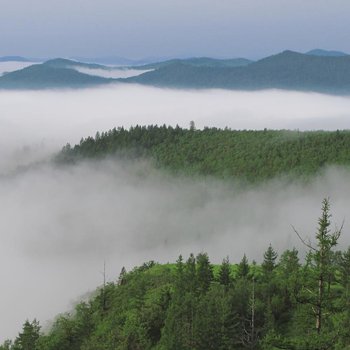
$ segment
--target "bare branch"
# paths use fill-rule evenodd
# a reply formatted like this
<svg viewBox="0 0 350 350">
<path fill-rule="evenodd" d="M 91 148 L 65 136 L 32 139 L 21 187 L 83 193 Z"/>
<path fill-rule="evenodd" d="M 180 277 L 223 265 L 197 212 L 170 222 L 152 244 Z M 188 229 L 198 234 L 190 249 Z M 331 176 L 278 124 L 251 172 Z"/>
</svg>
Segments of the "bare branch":
<svg viewBox="0 0 350 350">
<path fill-rule="evenodd" d="M 313 247 L 312 247 L 311 243 L 307 243 L 305 239 L 304 240 L 298 232 L 293 225 L 291 225 L 294 231 L 297 235 L 298 237 L 304 245 L 311 249 L 311 250 L 315 251 L 317 250 Z"/>
</svg>

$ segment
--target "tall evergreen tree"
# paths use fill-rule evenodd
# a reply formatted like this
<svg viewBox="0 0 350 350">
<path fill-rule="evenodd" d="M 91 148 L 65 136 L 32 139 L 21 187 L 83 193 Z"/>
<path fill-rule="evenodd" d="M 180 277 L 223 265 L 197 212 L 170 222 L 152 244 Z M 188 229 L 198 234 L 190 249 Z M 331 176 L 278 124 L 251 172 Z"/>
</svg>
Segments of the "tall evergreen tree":
<svg viewBox="0 0 350 350">
<path fill-rule="evenodd" d="M 332 262 L 333 252 L 333 248 L 337 245 L 342 229 L 336 229 L 332 232 L 330 228 L 331 224 L 330 203 L 327 197 L 322 202 L 321 215 L 318 220 L 318 227 L 315 236 L 315 244 L 307 241 L 295 230 L 296 233 L 305 246 L 309 247 L 309 253 L 307 259 L 306 278 L 303 279 L 303 285 L 297 298 L 303 304 L 302 311 L 306 307 L 311 311 L 314 317 L 314 326 L 315 334 L 311 339 L 307 341 L 303 338 L 299 339 L 300 347 L 307 346 L 310 350 L 315 349 L 331 348 L 336 338 L 339 336 L 340 330 L 334 327 L 331 316 L 334 312 L 334 308 L 335 292 L 331 285 L 335 280 L 335 270 Z M 304 325 L 304 332 L 308 328 Z"/>
<path fill-rule="evenodd" d="M 212 283 L 213 277 L 213 268 L 211 264 L 210 263 L 209 258 L 207 253 L 201 253 L 196 256 L 197 267 L 197 272 L 196 270 L 197 278 L 197 287 L 200 293 L 206 293 L 209 288 L 211 281 Z"/>
<path fill-rule="evenodd" d="M 267 250 L 264 254 L 264 259 L 262 265 L 262 267 L 264 274 L 269 275 L 270 275 L 276 266 L 276 260 L 278 256 L 278 255 L 274 249 L 273 249 L 271 244 L 270 244 Z"/>
<path fill-rule="evenodd" d="M 237 274 L 237 278 L 247 278 L 249 273 L 250 267 L 249 269 L 249 264 L 248 260 L 246 256 L 246 254 L 244 254 L 244 255 L 238 266 Z"/>
<path fill-rule="evenodd" d="M 186 262 L 184 269 L 184 280 L 185 284 L 184 287 L 185 287 L 187 291 L 192 292 L 196 289 L 196 260 L 192 252 Z"/>
<path fill-rule="evenodd" d="M 230 264 L 229 262 L 229 258 L 227 257 L 225 258 L 224 258 L 220 267 L 218 278 L 219 283 L 225 286 L 226 288 L 230 286 L 232 281 Z"/>
<path fill-rule="evenodd" d="M 40 334 L 40 328 L 41 328 L 38 321 L 34 319 L 31 323 L 27 319 L 25 323 L 24 323 L 22 331 L 15 340 L 13 347 L 13 350 L 36 350 L 37 348 L 37 344 Z"/>
</svg>

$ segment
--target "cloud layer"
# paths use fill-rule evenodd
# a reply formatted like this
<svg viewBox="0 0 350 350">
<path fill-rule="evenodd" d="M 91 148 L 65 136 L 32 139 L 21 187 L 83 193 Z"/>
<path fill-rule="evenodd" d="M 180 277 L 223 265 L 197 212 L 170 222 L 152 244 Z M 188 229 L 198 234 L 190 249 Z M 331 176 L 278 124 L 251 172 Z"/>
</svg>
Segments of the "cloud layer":
<svg viewBox="0 0 350 350">
<path fill-rule="evenodd" d="M 294 246 L 301 248 L 301 255 L 306 254 L 292 229 L 292 223 L 303 235 L 313 238 L 322 199 L 330 195 L 334 220 L 340 224 L 347 216 L 350 205 L 349 172 L 341 170 L 331 170 L 307 187 L 300 185 L 289 185 L 276 181 L 262 187 L 241 191 L 233 184 L 216 181 L 175 178 L 163 175 L 151 168 L 147 162 L 129 164 L 114 159 L 93 163 L 84 163 L 70 168 L 58 168 L 47 165 L 39 166 L 0 180 L 1 210 L 2 216 L 0 224 L 1 239 L 0 258 L 2 290 L 0 326 L 4 335 L 14 335 L 26 318 L 37 318 L 44 322 L 58 313 L 70 308 L 70 303 L 87 291 L 92 290 L 102 282 L 101 271 L 106 260 L 108 280 L 115 280 L 122 266 L 129 268 L 152 259 L 162 262 L 175 261 L 180 252 L 186 257 L 192 252 L 207 251 L 214 262 L 219 263 L 223 257 L 229 255 L 232 262 L 238 262 L 245 252 L 249 258 L 261 261 L 263 253 L 270 243 L 280 252 Z M 343 235 L 341 247 L 345 249 L 350 243 L 348 235 Z M 15 300 L 16 308 L 12 304 L 8 300 Z"/>
<path fill-rule="evenodd" d="M 301 247 L 290 225 L 311 237 L 315 229 L 322 199 L 330 195 L 334 220 L 340 224 L 348 215 L 350 205 L 349 172 L 341 169 L 330 169 L 310 185 L 286 184 L 277 180 L 258 188 L 242 191 L 233 183 L 172 177 L 154 170 L 146 160 L 135 163 L 122 162 L 116 159 L 83 163 L 73 167 L 55 167 L 47 163 L 33 165 L 35 161 L 46 159 L 67 142 L 76 143 L 83 136 L 94 135 L 97 130 L 106 130 L 113 127 L 152 123 L 188 126 L 193 119 L 198 127 L 209 126 L 244 128 L 336 129 L 349 127 L 348 115 L 350 99 L 330 96 L 272 91 L 253 93 L 222 91 L 176 91 L 125 85 L 112 88 L 74 91 L 18 92 L 0 92 L 0 127 L 2 131 L 0 142 L 0 213 L 0 268 L 2 297 L 0 301 L 0 321 L 1 337 L 14 337 L 25 319 L 37 317 L 43 323 L 58 313 L 70 308 L 70 303 L 102 282 L 103 260 L 107 261 L 107 279 L 114 280 L 124 264 L 128 269 L 151 259 L 163 262 L 175 260 L 181 252 L 185 257 L 191 252 L 207 251 L 215 263 L 227 255 L 237 263 L 245 252 L 250 259 L 260 260 L 270 242 L 279 252 L 294 245 Z M 350 242 L 346 233 L 347 225 L 340 245 L 344 249 Z M 28 167 L 16 168 L 26 164 L 32 164 Z"/>
<path fill-rule="evenodd" d="M 107 78 L 126 78 L 130 77 L 137 76 L 146 72 L 151 71 L 149 70 L 124 69 L 120 68 L 119 69 L 115 68 L 109 70 L 101 69 L 94 69 L 81 67 L 77 67 L 74 69 L 82 73 Z"/>
<path fill-rule="evenodd" d="M 13 163 L 30 159 L 29 154 L 32 149 L 32 156 L 39 159 L 48 152 L 58 149 L 68 142 L 77 143 L 82 136 L 94 135 L 96 131 L 107 130 L 114 127 L 141 124 L 168 124 L 188 127 L 192 119 L 199 128 L 205 126 L 230 127 L 236 129 L 261 129 L 265 128 L 284 129 L 325 129 L 332 130 L 349 128 L 350 97 L 340 97 L 309 93 L 272 91 L 250 92 L 239 92 L 219 90 L 187 91 L 155 88 L 121 84 L 114 87 L 69 91 L 50 91 L 22 92 L 0 91 L 0 127 L 2 134 L 0 141 L 0 150 L 2 158 L 0 165 L 0 173 L 6 169 Z"/>
</svg>

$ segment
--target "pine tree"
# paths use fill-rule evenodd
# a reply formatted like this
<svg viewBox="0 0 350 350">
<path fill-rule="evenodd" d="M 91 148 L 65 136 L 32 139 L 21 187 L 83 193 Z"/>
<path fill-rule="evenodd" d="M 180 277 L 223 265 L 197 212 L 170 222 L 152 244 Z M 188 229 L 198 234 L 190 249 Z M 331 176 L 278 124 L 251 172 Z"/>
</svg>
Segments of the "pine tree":
<svg viewBox="0 0 350 350">
<path fill-rule="evenodd" d="M 184 286 L 186 290 L 190 292 L 194 292 L 196 287 L 196 260 L 192 252 L 186 262 L 184 269 L 184 280 L 185 284 Z"/>
<path fill-rule="evenodd" d="M 266 275 L 270 275 L 276 266 L 276 260 L 278 256 L 278 255 L 272 247 L 271 244 L 270 244 L 267 250 L 264 254 L 264 260 L 262 264 L 263 271 Z"/>
<path fill-rule="evenodd" d="M 126 283 L 126 279 L 125 279 L 127 272 L 124 266 L 123 266 L 119 275 L 117 283 L 119 285 L 124 285 Z"/>
<path fill-rule="evenodd" d="M 212 283 L 213 277 L 213 268 L 210 263 L 209 258 L 207 253 L 201 253 L 196 256 L 197 267 L 197 287 L 200 293 L 204 293 L 208 291 L 211 281 Z"/>
<path fill-rule="evenodd" d="M 231 275 L 231 271 L 230 266 L 229 259 L 227 256 L 225 259 L 224 258 L 220 267 L 218 279 L 219 283 L 225 286 L 226 287 L 230 286 L 232 280 Z"/>
<path fill-rule="evenodd" d="M 182 255 L 180 255 L 177 260 L 176 263 L 176 279 L 175 284 L 177 293 L 183 294 L 184 290 L 185 292 L 184 279 L 184 266 L 183 259 Z"/>
<path fill-rule="evenodd" d="M 39 322 L 35 319 L 31 322 L 30 323 L 27 319 L 25 323 L 24 323 L 22 331 L 15 340 L 13 348 L 13 350 L 36 350 L 37 348 L 37 342 L 39 338 L 40 334 L 40 327 Z"/>
<path fill-rule="evenodd" d="M 237 277 L 240 278 L 247 278 L 250 270 L 248 260 L 245 254 L 244 255 L 241 261 L 238 266 Z"/>
<path fill-rule="evenodd" d="M 335 269 L 332 261 L 333 255 L 333 248 L 336 246 L 342 230 L 337 228 L 332 232 L 330 228 L 331 224 L 330 204 L 328 198 L 325 198 L 322 203 L 321 215 L 318 221 L 318 228 L 315 237 L 315 244 L 307 241 L 294 229 L 296 233 L 305 246 L 309 248 L 308 260 L 309 268 L 305 271 L 310 271 L 304 281 L 303 287 L 298 298 L 300 302 L 311 307 L 314 317 L 316 336 L 309 341 L 308 346 L 311 349 L 315 349 L 331 347 L 340 330 L 333 332 L 333 326 L 330 325 L 331 321 L 330 315 L 332 315 L 334 308 L 333 304 L 334 294 L 331 284 L 335 279 Z"/>
</svg>

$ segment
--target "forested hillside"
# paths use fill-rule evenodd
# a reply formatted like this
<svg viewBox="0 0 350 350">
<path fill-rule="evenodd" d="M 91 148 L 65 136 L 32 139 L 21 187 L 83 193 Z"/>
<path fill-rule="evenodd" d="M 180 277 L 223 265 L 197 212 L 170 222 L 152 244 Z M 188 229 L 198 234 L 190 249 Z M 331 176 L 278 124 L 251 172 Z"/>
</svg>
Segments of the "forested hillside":
<svg viewBox="0 0 350 350">
<path fill-rule="evenodd" d="M 249 261 L 244 254 L 240 263 L 232 265 L 226 257 L 220 266 L 212 266 L 207 254 L 190 255 L 185 262 L 180 256 L 175 264 L 160 265 L 152 261 L 127 273 L 123 267 L 118 279 L 100 287 L 90 301 L 78 304 L 73 313 L 60 315 L 48 332 L 42 332 L 39 323 L 35 320 L 25 322 L 22 330 L 14 342 L 8 341 L 0 347 L 1 350 L 112 350 L 120 349 L 141 350 L 155 349 L 170 350 L 264 349 L 269 350 L 279 349 L 314 350 L 328 349 L 341 350 L 350 348 L 349 326 L 350 322 L 350 249 L 342 252 L 334 250 L 342 230 L 331 231 L 329 200 L 324 199 L 315 237 L 304 245 L 309 252 L 304 262 L 300 261 L 297 250 L 292 248 L 278 255 L 271 245 L 267 247 L 260 265 Z"/>
<path fill-rule="evenodd" d="M 143 70 L 152 69 L 157 69 L 163 67 L 169 66 L 175 64 L 179 64 L 177 63 L 198 67 L 210 67 L 215 68 L 234 67 L 238 67 L 247 65 L 253 62 L 253 61 L 243 58 L 222 59 L 218 59 L 207 57 L 199 57 L 195 58 L 179 59 L 174 59 L 142 65 L 137 66 L 133 66 L 130 68 Z"/>
<path fill-rule="evenodd" d="M 126 79 L 125 81 L 164 87 L 187 88 L 215 88 L 243 90 L 280 89 L 304 91 L 315 91 L 323 93 L 342 94 L 348 94 L 350 90 L 350 56 L 324 56 L 303 54 L 287 50 L 276 55 L 269 56 L 258 61 L 243 66 L 231 67 L 193 66 L 182 62 L 178 62 L 160 67 L 156 70 Z"/>
<path fill-rule="evenodd" d="M 52 64 L 37 64 L 15 71 L 6 74 L 0 77 L 0 89 L 31 89 L 68 88 L 79 88 L 96 86 L 111 83 L 113 80 L 81 73 L 73 69 L 64 68 L 59 66 L 59 61 L 48 61 Z M 56 62 L 57 66 L 53 63 Z"/>
<path fill-rule="evenodd" d="M 222 178 L 235 178 L 243 181 L 254 182 L 270 179 L 280 175 L 291 179 L 300 178 L 305 179 L 330 165 L 339 165 L 346 166 L 350 165 L 350 131 L 337 131 L 333 132 L 323 131 L 305 132 L 281 130 L 266 130 L 258 131 L 246 130 L 240 131 L 227 129 L 207 128 L 196 131 L 193 124 L 190 129 L 167 126 L 138 126 L 132 127 L 128 130 L 123 128 L 114 129 L 107 132 L 97 133 L 95 137 L 89 137 L 82 139 L 79 145 L 71 146 L 67 144 L 57 158 L 62 162 L 70 162 L 85 158 L 99 158 L 116 154 L 121 157 L 133 158 L 146 157 L 152 159 L 156 166 L 167 169 L 175 173 L 194 175 L 216 176 Z"/>
<path fill-rule="evenodd" d="M 257 61 L 252 61 L 243 58 L 219 59 L 204 57 L 181 59 L 175 59 L 138 66 L 128 66 L 127 68 L 147 70 L 147 72 L 126 78 L 107 79 L 76 72 L 73 68 L 88 68 L 110 70 L 107 66 L 78 62 L 61 58 L 50 60 L 42 64 L 38 64 L 0 76 L 0 89 L 32 89 L 55 88 L 79 88 L 114 83 L 134 83 L 162 87 L 204 89 L 259 90 L 268 89 L 277 89 L 303 91 L 311 91 L 330 94 L 343 94 L 348 95 L 350 91 L 350 55 L 315 50 L 307 54 L 287 50 L 275 55 L 271 55 Z"/>
</svg>

